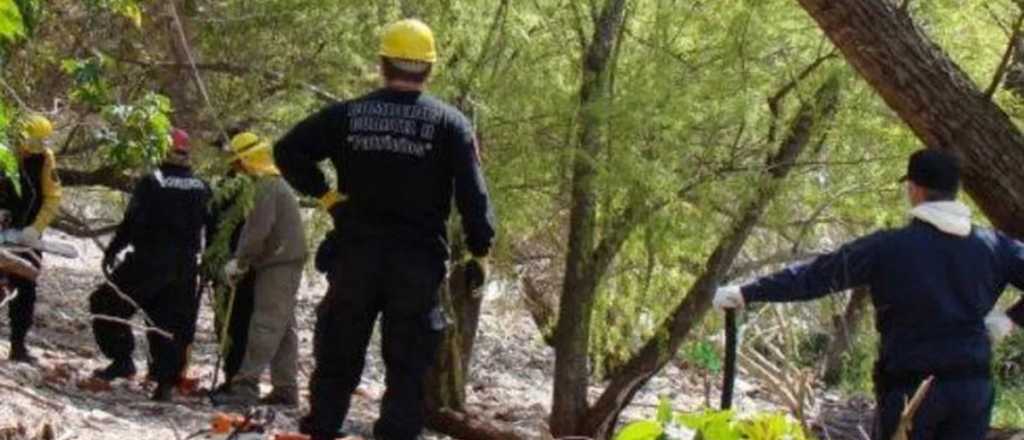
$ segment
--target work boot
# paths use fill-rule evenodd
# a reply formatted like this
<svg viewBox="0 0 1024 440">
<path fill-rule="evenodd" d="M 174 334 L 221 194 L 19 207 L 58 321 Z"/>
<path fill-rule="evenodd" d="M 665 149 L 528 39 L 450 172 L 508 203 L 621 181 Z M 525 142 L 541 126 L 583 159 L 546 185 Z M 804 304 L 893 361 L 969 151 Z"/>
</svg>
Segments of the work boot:
<svg viewBox="0 0 1024 440">
<path fill-rule="evenodd" d="M 22 363 L 33 365 L 37 363 L 37 359 L 29 353 L 24 343 L 12 343 L 11 349 L 9 355 L 9 360 L 13 362 Z"/>
<path fill-rule="evenodd" d="M 133 378 L 136 373 L 134 362 L 130 360 L 115 360 L 105 368 L 96 370 L 92 373 L 94 378 L 106 381 L 112 381 L 119 378 L 129 379 Z"/>
<path fill-rule="evenodd" d="M 215 406 L 239 406 L 246 407 L 256 405 L 260 403 L 258 385 L 241 382 L 236 382 L 228 386 L 224 386 L 215 391 L 210 394 L 211 403 Z"/>
<path fill-rule="evenodd" d="M 173 393 L 174 385 L 173 383 L 159 383 L 152 396 L 150 400 L 157 402 L 171 402 Z"/>
<path fill-rule="evenodd" d="M 337 432 L 332 435 L 327 435 L 315 433 L 313 428 L 312 415 L 308 414 L 299 419 L 298 425 L 299 425 L 299 433 L 309 436 L 311 440 L 329 439 L 348 438 L 349 434 L 339 429 Z"/>
<path fill-rule="evenodd" d="M 277 406 L 294 407 L 298 406 L 298 391 L 294 388 L 279 388 L 275 387 L 269 394 L 260 399 L 260 404 L 265 405 Z"/>
</svg>

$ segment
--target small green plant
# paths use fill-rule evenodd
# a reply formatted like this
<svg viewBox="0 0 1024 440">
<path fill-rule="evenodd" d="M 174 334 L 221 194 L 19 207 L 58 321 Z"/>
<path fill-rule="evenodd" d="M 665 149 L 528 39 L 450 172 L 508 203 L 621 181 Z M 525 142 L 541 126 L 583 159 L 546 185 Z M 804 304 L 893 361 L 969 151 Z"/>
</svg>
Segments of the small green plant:
<svg viewBox="0 0 1024 440">
<path fill-rule="evenodd" d="M 741 417 L 730 410 L 707 410 L 702 412 L 673 414 L 669 401 L 663 398 L 657 410 L 656 420 L 641 420 L 629 424 L 616 434 L 614 440 L 673 440 L 682 438 L 685 431 L 696 432 L 696 440 L 808 440 L 800 424 L 788 416 L 778 413 L 767 413 Z"/>
<path fill-rule="evenodd" d="M 702 340 L 691 343 L 684 352 L 684 360 L 691 368 L 696 369 L 701 376 L 703 383 L 704 391 L 705 405 L 710 407 L 713 387 L 713 379 L 719 376 L 722 370 L 721 354 L 717 352 L 714 345 L 705 340 Z"/>
</svg>

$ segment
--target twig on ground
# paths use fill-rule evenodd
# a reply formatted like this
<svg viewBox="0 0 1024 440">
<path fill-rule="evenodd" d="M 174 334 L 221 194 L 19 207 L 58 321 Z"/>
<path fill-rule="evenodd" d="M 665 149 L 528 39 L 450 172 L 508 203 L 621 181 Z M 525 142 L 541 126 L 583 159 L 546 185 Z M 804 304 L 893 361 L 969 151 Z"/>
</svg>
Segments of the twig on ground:
<svg viewBox="0 0 1024 440">
<path fill-rule="evenodd" d="M 147 332 L 151 332 L 172 340 L 174 339 L 174 335 L 158 327 L 141 325 L 126 319 L 114 317 L 113 316 L 98 314 L 93 314 L 89 316 L 94 320 L 98 320 L 122 324 L 132 328 Z"/>
<path fill-rule="evenodd" d="M 24 386 L 16 386 L 0 383 L 0 389 L 2 389 L 17 393 L 29 398 L 37 403 L 50 407 L 51 409 L 59 411 L 64 409 L 64 405 L 46 399 L 30 391 L 30 389 Z"/>
<path fill-rule="evenodd" d="M 8 289 L 9 292 L 13 290 L 13 294 L 9 294 L 4 298 L 2 302 L 0 302 L 0 309 L 4 308 L 7 304 L 11 302 L 16 298 L 18 297 L 19 293 L 17 289 Z"/>
</svg>

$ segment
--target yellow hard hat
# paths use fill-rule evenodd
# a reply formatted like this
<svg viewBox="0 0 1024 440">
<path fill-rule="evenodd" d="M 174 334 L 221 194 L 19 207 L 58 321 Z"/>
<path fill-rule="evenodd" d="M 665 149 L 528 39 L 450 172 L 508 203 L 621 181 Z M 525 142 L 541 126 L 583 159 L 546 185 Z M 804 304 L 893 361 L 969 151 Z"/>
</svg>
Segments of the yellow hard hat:
<svg viewBox="0 0 1024 440">
<path fill-rule="evenodd" d="M 420 20 L 414 19 L 405 19 L 387 25 L 382 34 L 379 55 L 386 57 L 434 64 L 437 58 L 434 35 L 430 28 Z"/>
<path fill-rule="evenodd" d="M 53 134 L 53 126 L 49 119 L 39 114 L 33 114 L 24 118 L 22 122 L 22 130 L 24 138 L 31 140 L 42 140 L 47 138 Z"/>
<path fill-rule="evenodd" d="M 275 175 L 280 173 L 273 161 L 272 149 L 269 143 L 255 134 L 250 132 L 244 132 L 235 136 L 231 142 L 231 149 L 233 154 L 231 158 L 232 162 L 239 161 L 246 172 L 251 174 L 260 175 Z"/>
</svg>

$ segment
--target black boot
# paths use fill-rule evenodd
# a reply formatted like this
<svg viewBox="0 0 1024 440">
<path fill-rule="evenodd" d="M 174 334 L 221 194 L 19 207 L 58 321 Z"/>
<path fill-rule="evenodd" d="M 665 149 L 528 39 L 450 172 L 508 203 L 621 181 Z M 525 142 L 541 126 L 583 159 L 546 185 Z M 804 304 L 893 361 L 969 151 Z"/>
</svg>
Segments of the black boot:
<svg viewBox="0 0 1024 440">
<path fill-rule="evenodd" d="M 120 378 L 129 379 L 133 378 L 136 373 L 136 369 L 132 360 L 115 360 L 109 365 L 102 369 L 95 370 L 93 373 L 93 377 L 101 380 L 110 381 Z"/>
<path fill-rule="evenodd" d="M 299 418 L 298 424 L 300 433 L 310 436 L 310 440 L 313 440 L 343 438 L 349 437 L 349 434 L 339 429 L 334 435 L 314 432 L 311 413 Z"/>
<path fill-rule="evenodd" d="M 12 342 L 9 358 L 12 362 L 31 364 L 35 364 L 38 360 L 29 353 L 24 342 Z"/>
<path fill-rule="evenodd" d="M 159 383 L 152 396 L 150 400 L 157 402 L 171 402 L 174 386 L 174 384 L 170 383 Z"/>
</svg>

